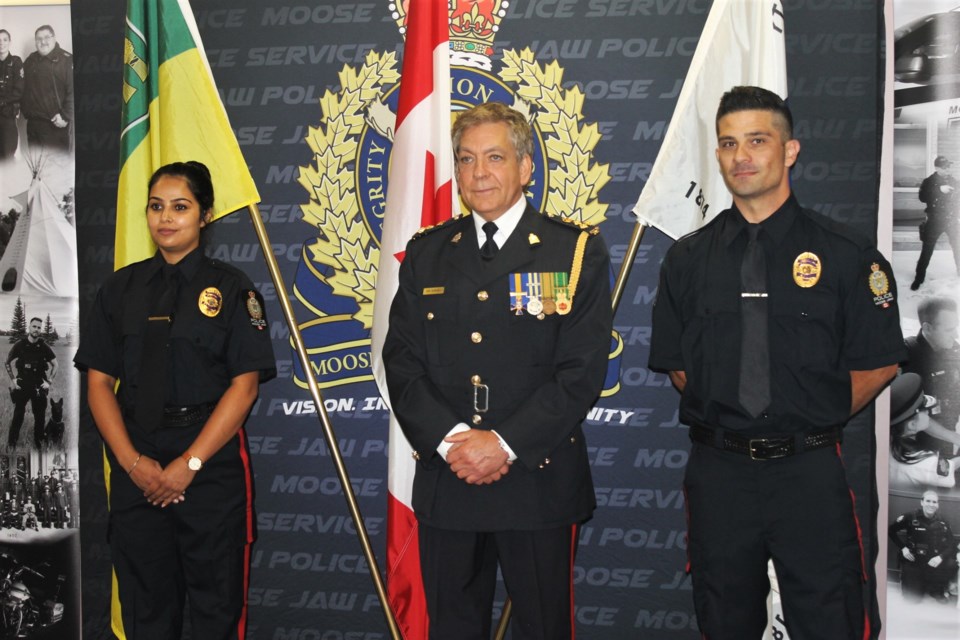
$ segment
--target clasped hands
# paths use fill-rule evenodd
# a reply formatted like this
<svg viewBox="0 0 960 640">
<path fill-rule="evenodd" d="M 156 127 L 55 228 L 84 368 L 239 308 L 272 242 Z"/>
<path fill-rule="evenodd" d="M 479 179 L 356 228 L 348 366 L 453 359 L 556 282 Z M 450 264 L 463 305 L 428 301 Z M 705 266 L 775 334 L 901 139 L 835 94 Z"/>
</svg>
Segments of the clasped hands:
<svg viewBox="0 0 960 640">
<path fill-rule="evenodd" d="M 185 491 L 194 478 L 196 472 L 190 470 L 183 459 L 178 457 L 171 461 L 166 467 L 162 467 L 158 461 L 144 454 L 130 475 L 134 483 L 142 490 L 145 497 L 153 506 L 166 507 L 171 504 L 178 504 L 186 500 Z"/>
<path fill-rule="evenodd" d="M 452 444 L 445 459 L 456 476 L 469 484 L 485 485 L 498 481 L 509 472 L 508 454 L 500 445 L 499 437 L 491 431 L 472 429 L 447 436 L 444 441 Z"/>
</svg>

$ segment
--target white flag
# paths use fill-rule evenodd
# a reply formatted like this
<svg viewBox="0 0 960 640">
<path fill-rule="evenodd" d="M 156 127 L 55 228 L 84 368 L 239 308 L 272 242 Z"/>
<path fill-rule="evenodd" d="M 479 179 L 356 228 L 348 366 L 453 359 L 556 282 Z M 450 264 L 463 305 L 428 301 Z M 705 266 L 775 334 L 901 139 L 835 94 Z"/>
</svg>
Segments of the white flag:
<svg viewBox="0 0 960 640">
<path fill-rule="evenodd" d="M 759 86 L 776 93 L 783 99 L 787 99 L 787 80 L 784 38 L 784 14 L 781 0 L 714 0 L 658 156 L 634 210 L 640 221 L 655 227 L 676 239 L 702 226 L 731 203 L 731 197 L 722 180 L 715 157 L 716 140 L 715 119 L 721 95 L 737 85 Z"/>
</svg>

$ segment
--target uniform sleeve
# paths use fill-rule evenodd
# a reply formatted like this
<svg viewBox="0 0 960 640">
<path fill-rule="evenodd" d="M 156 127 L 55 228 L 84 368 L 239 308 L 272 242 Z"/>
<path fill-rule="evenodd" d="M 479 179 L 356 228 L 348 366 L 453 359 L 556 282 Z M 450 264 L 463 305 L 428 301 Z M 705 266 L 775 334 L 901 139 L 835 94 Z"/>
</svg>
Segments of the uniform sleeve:
<svg viewBox="0 0 960 640">
<path fill-rule="evenodd" d="M 870 247 L 861 251 L 859 264 L 857 268 L 857 277 L 850 286 L 851 290 L 847 292 L 844 308 L 844 356 L 848 370 L 871 370 L 898 363 L 906 359 L 907 355 L 900 326 L 896 285 L 890 263 L 874 248 Z"/>
<path fill-rule="evenodd" d="M 81 341 L 74 359 L 75 366 L 82 371 L 93 369 L 119 379 L 122 369 L 121 336 L 116 328 L 110 310 L 107 292 L 102 288 L 98 292 L 94 303 L 81 327 L 80 337 Z"/>
<path fill-rule="evenodd" d="M 554 451 L 584 418 L 602 389 L 607 367 L 612 327 L 612 312 L 610 302 L 610 269 L 607 249 L 601 236 L 591 236 L 587 244 L 579 285 L 574 296 L 572 309 L 561 325 L 556 341 L 553 361 L 554 371 L 551 379 L 538 387 L 516 411 L 497 426 L 496 430 L 517 454 L 519 460 L 529 468 L 534 468 Z"/>
<path fill-rule="evenodd" d="M 24 85 L 23 74 L 23 67 L 22 62 L 18 57 L 14 56 L 13 61 L 13 76 L 7 97 L 7 103 L 18 103 L 22 97 Z"/>
<path fill-rule="evenodd" d="M 922 182 L 918 192 L 918 197 L 921 202 L 928 204 L 932 201 L 931 186 L 932 181 L 930 177 L 926 177 Z"/>
<path fill-rule="evenodd" d="M 662 371 L 678 371 L 685 370 L 681 347 L 681 339 L 683 327 L 679 304 L 676 296 L 679 292 L 676 283 L 676 270 L 669 251 L 661 266 L 660 278 L 652 315 L 652 334 L 648 364 L 649 368 Z"/>
<path fill-rule="evenodd" d="M 238 279 L 238 286 L 232 295 L 234 299 L 224 303 L 229 304 L 228 331 L 226 353 L 226 365 L 229 376 L 232 378 L 244 373 L 258 371 L 261 383 L 276 377 L 276 366 L 263 298 L 245 275 Z"/>
<path fill-rule="evenodd" d="M 437 454 L 436 450 L 446 435 L 460 420 L 429 378 L 426 364 L 427 358 L 417 313 L 419 302 L 414 274 L 415 248 L 409 243 L 399 271 L 399 287 L 390 307 L 389 328 L 384 342 L 383 357 L 391 406 L 407 439 L 424 461 Z"/>
</svg>

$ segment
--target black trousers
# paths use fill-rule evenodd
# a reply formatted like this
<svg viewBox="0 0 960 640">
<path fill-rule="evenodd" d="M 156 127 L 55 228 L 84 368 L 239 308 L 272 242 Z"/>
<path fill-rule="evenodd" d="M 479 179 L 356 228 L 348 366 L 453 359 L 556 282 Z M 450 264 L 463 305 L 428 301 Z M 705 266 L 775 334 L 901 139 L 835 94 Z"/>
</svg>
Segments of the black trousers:
<svg viewBox="0 0 960 640">
<path fill-rule="evenodd" d="M 19 134 L 17 126 L 17 121 L 15 116 L 5 116 L 0 113 L 0 160 L 8 159 L 13 157 L 17 149 L 19 138 Z"/>
<path fill-rule="evenodd" d="M 25 414 L 25 408 L 29 401 L 34 419 L 34 443 L 37 448 L 41 447 L 44 438 L 47 403 L 47 391 L 39 388 L 32 388 L 20 382 L 21 390 L 13 392 L 12 397 L 14 405 L 14 410 L 8 435 L 8 445 L 12 448 L 17 445 Z"/>
<path fill-rule="evenodd" d="M 70 147 L 70 126 L 61 128 L 57 127 L 51 122 L 40 119 L 27 119 L 27 139 L 32 153 L 36 153 L 42 150 L 64 152 L 68 151 Z"/>
<path fill-rule="evenodd" d="M 556 640 L 573 637 L 572 611 L 572 569 L 577 541 L 575 526 L 532 531 L 466 532 L 433 528 L 420 523 L 419 530 L 421 567 L 430 623 L 429 640 L 489 640 L 498 561 L 508 594 L 512 601 L 511 633 L 513 640 Z"/>
<path fill-rule="evenodd" d="M 960 225 L 953 219 L 949 213 L 945 213 L 935 216 L 931 216 L 921 227 L 920 238 L 922 242 L 922 246 L 916 269 L 915 280 L 919 282 L 923 281 L 938 240 L 942 234 L 946 234 L 953 253 L 956 270 L 960 275 Z"/>
<path fill-rule="evenodd" d="M 214 640 L 242 640 L 245 636 L 250 550 L 254 535 L 253 488 L 245 435 L 242 431 L 205 464 L 186 491 L 186 501 L 162 509 L 151 505 L 111 455 L 109 536 L 124 636 L 138 640 L 175 640 L 181 638 L 184 602 L 188 599 L 192 637 Z M 148 436 L 139 434 L 128 419 L 128 428 L 139 451 L 156 459 L 164 466 L 186 450 L 204 425 L 159 430 Z M 114 625 L 119 624 L 114 611 Z"/>
<path fill-rule="evenodd" d="M 776 460 L 756 461 L 746 456 L 694 443 L 685 477 L 689 526 L 688 545 L 695 608 L 701 632 L 706 640 L 760 640 L 767 624 L 766 598 L 770 588 L 767 572 L 768 560 L 772 558 L 779 582 L 786 627 L 792 640 L 861 640 L 864 636 L 864 570 L 862 550 L 853 500 L 837 448 L 823 448 Z"/>
</svg>

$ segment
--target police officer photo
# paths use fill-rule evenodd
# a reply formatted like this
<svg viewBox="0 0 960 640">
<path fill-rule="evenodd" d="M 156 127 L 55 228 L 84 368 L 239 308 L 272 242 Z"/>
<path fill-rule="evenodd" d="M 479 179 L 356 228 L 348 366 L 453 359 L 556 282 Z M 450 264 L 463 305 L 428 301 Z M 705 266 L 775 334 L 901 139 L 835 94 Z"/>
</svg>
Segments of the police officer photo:
<svg viewBox="0 0 960 640">
<path fill-rule="evenodd" d="M 43 149 L 65 151 L 69 149 L 71 142 L 71 125 L 74 119 L 74 97 L 72 55 L 60 47 L 53 28 L 49 25 L 44 25 L 35 30 L 36 51 L 28 56 L 23 65 L 24 77 L 24 91 L 21 104 L 22 113 L 27 121 L 27 139 L 32 151 L 37 152 Z"/>
<path fill-rule="evenodd" d="M 939 497 L 936 491 L 929 489 L 922 494 L 919 510 L 899 516 L 889 527 L 890 539 L 899 551 L 900 581 L 902 593 L 908 601 L 920 602 L 925 595 L 929 595 L 938 602 L 946 604 L 950 602 L 950 582 L 956 583 L 958 566 L 957 561 L 958 543 L 947 520 L 939 512 Z"/>
<path fill-rule="evenodd" d="M 938 155 L 934 161 L 935 172 L 922 181 L 918 194 L 920 201 L 926 204 L 925 210 L 926 218 L 919 229 L 922 246 L 916 269 L 916 274 L 910 288 L 915 291 L 923 284 L 929 264 L 938 240 L 945 233 L 953 252 L 956 273 L 960 276 L 960 220 L 958 220 L 957 179 L 950 174 L 952 163 L 946 156 Z"/>
<path fill-rule="evenodd" d="M 461 112 L 452 129 L 456 176 L 462 197 L 472 212 L 416 234 L 406 247 L 383 353 L 391 405 L 417 460 L 412 501 L 419 526 L 420 560 L 432 640 L 489 640 L 498 564 L 513 605 L 511 633 L 514 640 L 572 638 L 572 561 L 577 542 L 576 525 L 590 518 L 596 503 L 581 423 L 601 391 L 606 371 L 612 326 L 607 251 L 597 229 L 538 212 L 523 195 L 532 173 L 533 134 L 525 116 L 501 103 L 485 103 Z"/>
<path fill-rule="evenodd" d="M 924 393 L 920 376 L 915 373 L 907 372 L 897 376 L 891 384 L 891 408 L 889 481 L 892 488 L 923 488 L 933 486 L 949 488 L 956 485 L 956 475 L 960 465 L 960 458 L 952 454 L 942 454 L 939 444 L 935 444 L 933 449 L 928 448 L 928 443 L 960 444 L 960 434 L 945 428 L 939 423 L 940 407 L 936 398 Z M 920 435 L 928 436 L 921 440 Z"/>
<path fill-rule="evenodd" d="M 41 337 L 43 322 L 39 317 L 32 317 L 29 322 L 27 335 L 15 343 L 9 352 L 5 364 L 6 370 L 10 380 L 10 397 L 14 407 L 14 411 L 9 430 L 7 443 L 10 448 L 17 447 L 20 431 L 24 420 L 26 405 L 30 404 L 34 422 L 34 443 L 37 448 L 41 448 L 44 438 L 48 398 L 52 383 L 56 376 L 59 366 L 56 356 L 50 347 Z"/>
<path fill-rule="evenodd" d="M 153 257 L 118 270 L 103 284 L 84 323 L 75 364 L 87 373 L 88 405 L 105 444 L 109 468 L 109 540 L 121 615 L 112 622 L 129 638 L 179 638 L 187 602 L 192 638 L 241 639 L 246 625 L 246 591 L 249 578 L 249 549 L 255 537 L 252 474 L 244 424 L 258 393 L 259 384 L 277 373 L 262 298 L 242 271 L 204 256 L 201 235 L 213 211 L 214 193 L 209 170 L 198 161 L 163 165 L 151 177 L 145 213 L 150 234 L 158 249 Z"/>
<path fill-rule="evenodd" d="M 17 150 L 19 139 L 17 123 L 24 86 L 24 78 L 23 65 L 21 58 L 10 53 L 11 35 L 6 29 L 0 29 L 0 161 L 12 158 Z"/>
<path fill-rule="evenodd" d="M 908 357 L 901 369 L 905 372 L 913 372 L 921 376 L 924 393 L 935 397 L 940 407 L 935 422 L 956 435 L 956 429 L 960 415 L 960 344 L 957 340 L 960 319 L 957 302 L 953 297 L 925 297 L 916 308 L 921 327 L 917 335 L 906 338 Z M 947 457 L 955 453 L 956 442 L 960 442 L 960 437 L 948 437 L 936 436 L 931 432 L 918 435 L 918 442 L 927 449 L 940 452 Z"/>
<path fill-rule="evenodd" d="M 864 408 L 894 375 L 905 353 L 890 265 L 869 240 L 799 204 L 790 189 L 789 173 L 801 149 L 793 135 L 791 111 L 777 94 L 758 87 L 735 87 L 722 96 L 716 118 L 718 166 L 734 203 L 702 228 L 676 241 L 664 258 L 654 310 L 649 367 L 668 372 L 680 394 L 680 420 L 689 427 L 693 443 L 684 478 L 688 513 L 688 547 L 696 618 L 702 634 L 712 640 L 761 638 L 767 623 L 768 561 L 772 559 L 778 579 L 787 631 L 792 638 L 864 638 L 864 565 L 857 521 L 840 454 L 841 431 L 850 417 Z"/>
</svg>

